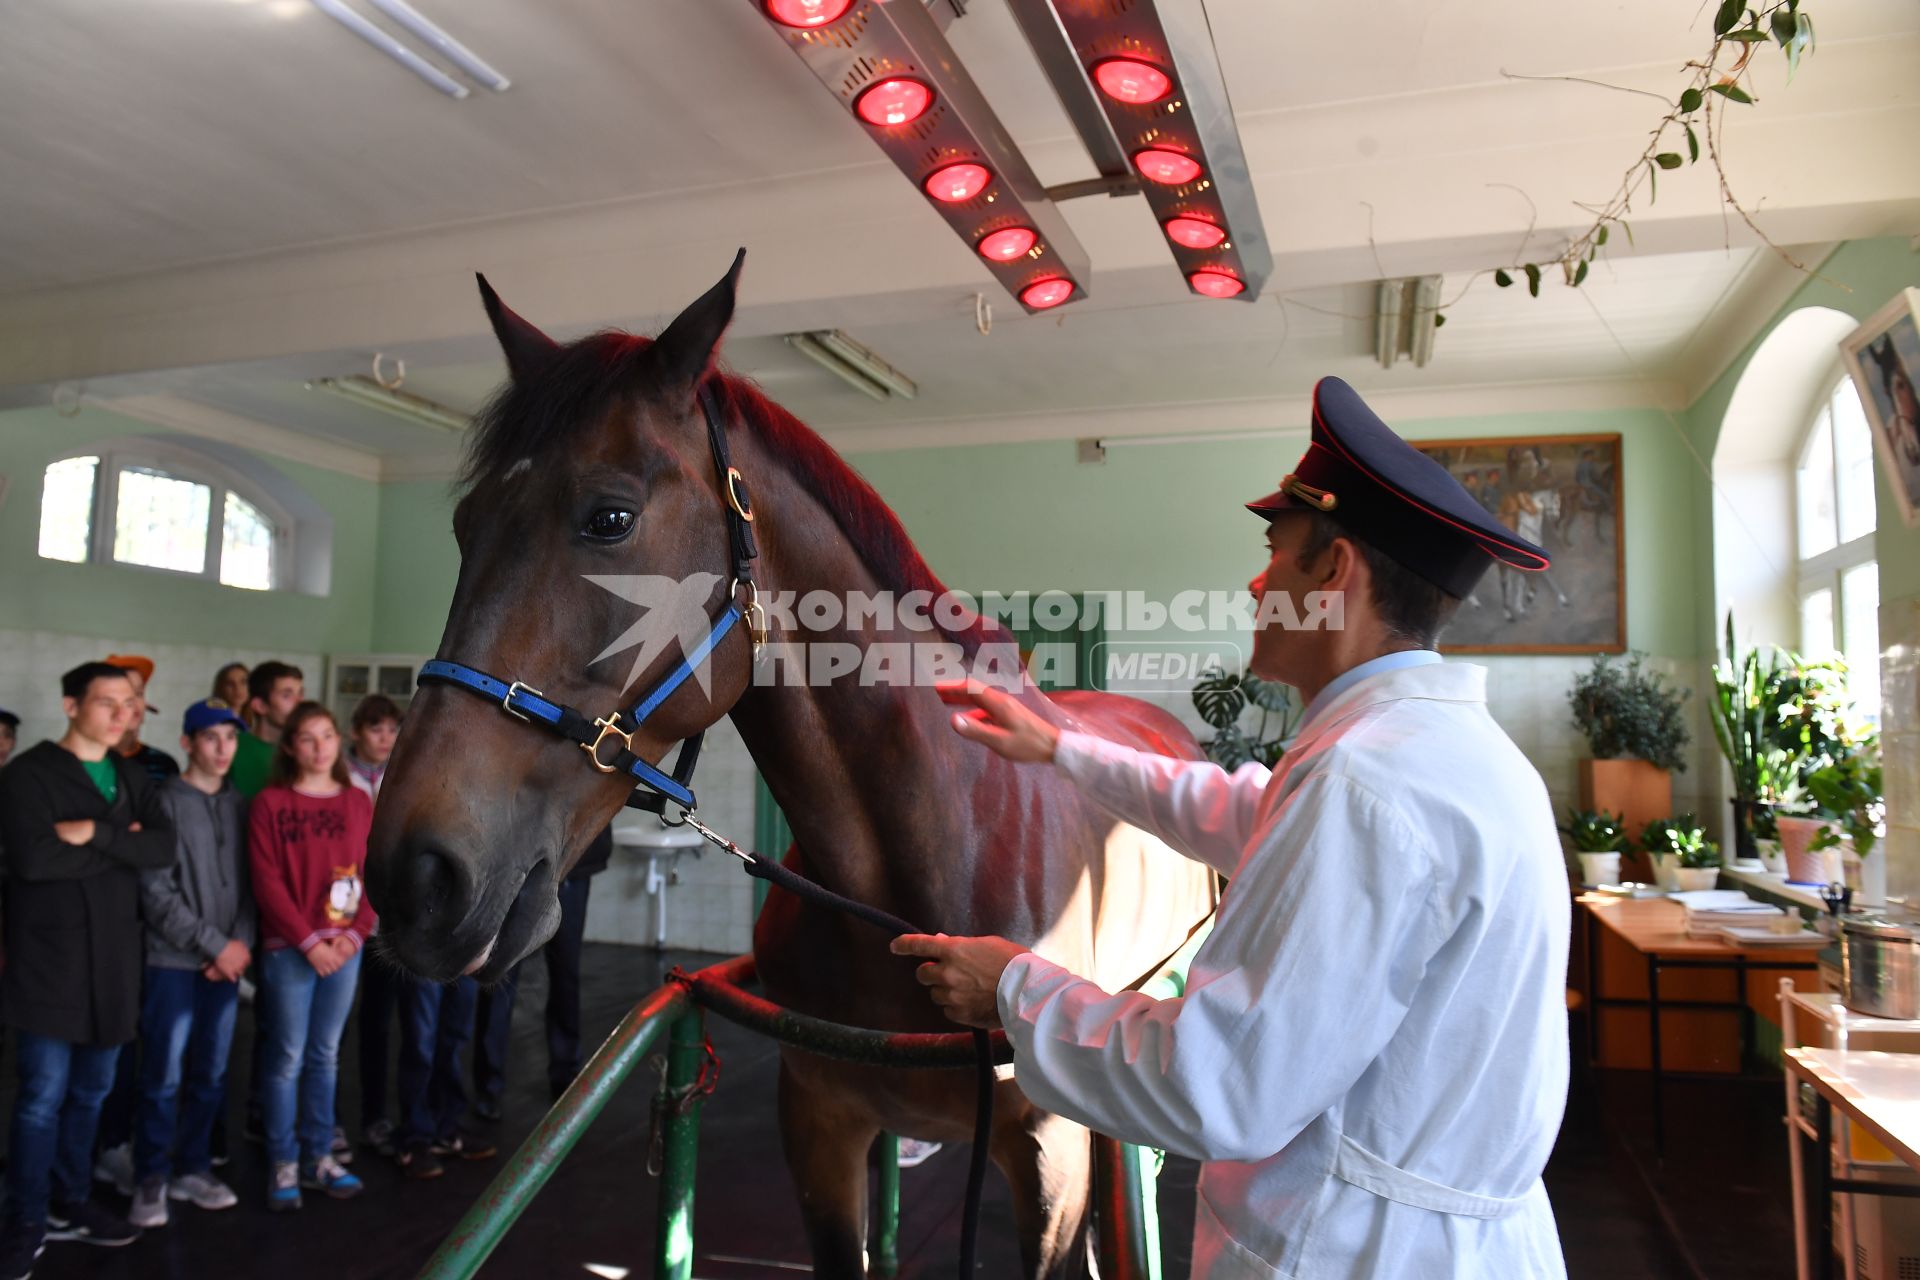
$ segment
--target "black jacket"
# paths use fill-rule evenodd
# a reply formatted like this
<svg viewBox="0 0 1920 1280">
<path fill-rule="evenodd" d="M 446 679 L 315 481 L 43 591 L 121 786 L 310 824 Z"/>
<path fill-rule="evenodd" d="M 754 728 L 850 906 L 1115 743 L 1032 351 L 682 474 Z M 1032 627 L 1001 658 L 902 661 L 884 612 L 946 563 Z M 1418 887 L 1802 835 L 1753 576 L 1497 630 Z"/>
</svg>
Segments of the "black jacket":
<svg viewBox="0 0 1920 1280">
<path fill-rule="evenodd" d="M 45 740 L 0 768 L 0 842 L 6 849 L 4 914 L 7 960 L 0 986 L 0 1014 L 8 1026 L 77 1044 L 108 1046 L 131 1041 L 138 1026 L 144 958 L 139 908 L 140 870 L 166 868 L 175 858 L 172 826 L 141 766 L 110 753 L 118 778 L 118 798 L 110 807 L 73 753 Z M 53 829 L 56 821 L 94 819 L 94 840 L 80 847 L 62 842 Z"/>
</svg>

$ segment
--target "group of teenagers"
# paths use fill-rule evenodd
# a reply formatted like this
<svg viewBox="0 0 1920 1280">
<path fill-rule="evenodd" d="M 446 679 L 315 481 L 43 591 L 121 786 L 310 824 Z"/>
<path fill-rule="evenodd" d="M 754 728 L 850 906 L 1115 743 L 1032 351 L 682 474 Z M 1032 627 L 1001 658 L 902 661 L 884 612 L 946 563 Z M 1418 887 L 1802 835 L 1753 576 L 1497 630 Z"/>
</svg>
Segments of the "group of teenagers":
<svg viewBox="0 0 1920 1280">
<path fill-rule="evenodd" d="M 471 1038 L 479 1117 L 498 1119 L 514 981 L 482 994 L 470 978 L 444 986 L 418 981 L 366 951 L 378 920 L 362 889 L 373 810 L 403 713 L 390 698 L 370 694 L 353 710 L 346 740 L 330 709 L 305 697 L 303 672 L 288 663 L 229 664 L 181 718 L 180 762 L 141 740 L 154 664 L 142 655 L 112 655 L 74 667 L 61 678 L 65 734 L 16 753 L 17 716 L 0 711 L 1 1024 L 12 1030 L 20 1084 L 7 1145 L 5 1225 L 0 1226 L 0 1280 L 24 1280 L 49 1241 L 121 1245 L 168 1221 L 169 1202 L 221 1211 L 239 1200 L 213 1170 L 225 1162 L 228 1060 L 243 991 L 257 1016 L 245 1124 L 268 1153 L 267 1208 L 300 1209 L 303 1189 L 346 1200 L 363 1190 L 336 1108 L 340 1044 L 358 994 L 362 1138 L 416 1180 L 440 1175 L 444 1158 L 489 1159 L 495 1147 L 462 1125 L 470 1103 L 459 1052 Z M 605 834 L 572 883 L 572 957 L 547 955 L 549 1079 L 558 1091 L 578 1068 L 578 940 L 584 921 L 587 874 L 604 865 L 611 841 Z M 386 1108 L 392 1025 L 401 1023 L 396 1121 Z M 130 1202 L 124 1217 L 93 1196 L 94 1181 L 112 1183 Z"/>
</svg>

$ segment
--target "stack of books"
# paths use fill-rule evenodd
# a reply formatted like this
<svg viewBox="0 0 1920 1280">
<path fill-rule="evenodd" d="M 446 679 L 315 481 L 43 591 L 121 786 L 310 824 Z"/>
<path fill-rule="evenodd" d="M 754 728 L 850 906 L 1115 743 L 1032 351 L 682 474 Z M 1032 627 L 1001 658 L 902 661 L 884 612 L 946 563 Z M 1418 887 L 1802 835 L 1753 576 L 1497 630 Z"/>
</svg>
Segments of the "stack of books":
<svg viewBox="0 0 1920 1280">
<path fill-rule="evenodd" d="M 1757 901 L 1738 890 L 1708 890 L 1671 895 L 1685 907 L 1685 930 L 1688 938 L 1725 942 L 1742 947 L 1802 947 L 1821 944 L 1824 937 L 1803 926 L 1798 912 L 1790 913 L 1782 908 Z"/>
</svg>

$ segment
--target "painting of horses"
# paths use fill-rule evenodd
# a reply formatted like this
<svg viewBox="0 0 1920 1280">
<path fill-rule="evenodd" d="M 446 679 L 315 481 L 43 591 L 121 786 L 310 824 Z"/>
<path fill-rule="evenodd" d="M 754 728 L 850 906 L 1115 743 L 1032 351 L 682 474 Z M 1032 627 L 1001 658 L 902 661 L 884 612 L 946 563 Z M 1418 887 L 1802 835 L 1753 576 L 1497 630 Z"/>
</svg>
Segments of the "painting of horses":
<svg viewBox="0 0 1920 1280">
<path fill-rule="evenodd" d="M 1920 525 L 1920 393 L 1920 288 L 1907 288 L 1842 343 L 1843 354 L 1904 520 L 1910 526 Z"/>
<path fill-rule="evenodd" d="M 1620 435 L 1614 434 L 1414 442 L 1418 448 L 1450 471 L 1476 500 L 1512 531 L 1547 550 L 1553 564 L 1549 570 L 1531 574 L 1496 564 L 1463 603 L 1441 636 L 1441 648 L 1451 652 L 1498 654 L 1622 652 L 1626 642 Z"/>
</svg>

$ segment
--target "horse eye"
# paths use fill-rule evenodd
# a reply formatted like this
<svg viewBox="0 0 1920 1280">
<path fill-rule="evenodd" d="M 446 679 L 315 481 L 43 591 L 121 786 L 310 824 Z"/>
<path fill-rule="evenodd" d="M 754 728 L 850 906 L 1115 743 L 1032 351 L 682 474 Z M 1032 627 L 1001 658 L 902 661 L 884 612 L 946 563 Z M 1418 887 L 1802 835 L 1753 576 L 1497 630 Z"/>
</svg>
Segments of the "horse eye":
<svg viewBox="0 0 1920 1280">
<path fill-rule="evenodd" d="M 582 531 L 586 537 L 603 541 L 615 541 L 624 537 L 633 530 L 636 515 L 630 510 L 619 508 L 602 508 L 595 511 L 588 519 Z"/>
</svg>

